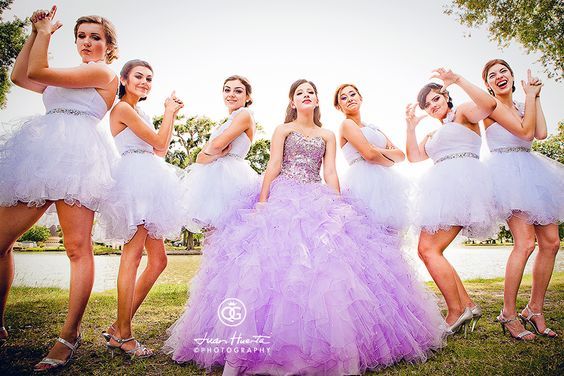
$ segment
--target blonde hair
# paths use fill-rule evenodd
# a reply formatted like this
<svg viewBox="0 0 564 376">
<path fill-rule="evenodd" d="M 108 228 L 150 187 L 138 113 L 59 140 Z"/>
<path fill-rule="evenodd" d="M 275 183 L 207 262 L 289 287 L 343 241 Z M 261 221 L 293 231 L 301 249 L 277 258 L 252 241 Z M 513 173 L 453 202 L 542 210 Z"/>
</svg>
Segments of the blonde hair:
<svg viewBox="0 0 564 376">
<path fill-rule="evenodd" d="M 360 97 L 362 100 L 362 96 L 358 89 L 354 84 L 346 83 L 345 84 L 341 84 L 336 90 L 334 94 L 334 106 L 337 110 L 341 110 L 339 104 L 339 97 L 340 93 L 345 87 L 349 86 L 353 88 L 357 93 Z"/>
<path fill-rule="evenodd" d="M 108 64 L 117 59 L 118 55 L 117 34 L 114 25 L 107 19 L 103 17 L 95 15 L 88 16 L 84 16 L 77 19 L 74 29 L 75 43 L 77 39 L 78 29 L 81 24 L 90 23 L 94 24 L 98 24 L 102 26 L 104 31 L 106 41 L 107 49 L 105 56 L 105 60 Z"/>
</svg>

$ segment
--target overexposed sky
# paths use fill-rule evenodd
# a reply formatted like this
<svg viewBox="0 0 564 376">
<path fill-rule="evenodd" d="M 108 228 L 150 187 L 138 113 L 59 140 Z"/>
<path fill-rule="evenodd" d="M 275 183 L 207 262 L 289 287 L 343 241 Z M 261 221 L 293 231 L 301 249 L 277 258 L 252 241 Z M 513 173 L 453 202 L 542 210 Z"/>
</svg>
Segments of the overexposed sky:
<svg viewBox="0 0 564 376">
<path fill-rule="evenodd" d="M 322 121 L 327 128 L 336 131 L 343 116 L 332 107 L 333 90 L 343 82 L 355 82 L 364 97 L 363 120 L 380 126 L 399 147 L 404 147 L 405 135 L 404 109 L 407 103 L 413 102 L 419 89 L 428 82 L 432 68 L 447 66 L 482 87 L 481 70 L 486 61 L 493 58 L 504 58 L 510 63 L 516 75 L 516 98 L 521 101 L 524 97 L 519 82 L 526 77 L 526 68 L 531 68 L 545 83 L 541 96 L 550 132 L 555 132 L 558 121 L 564 119 L 564 85 L 545 78 L 535 55 L 527 55 L 517 43 L 502 51 L 489 39 L 486 30 L 471 30 L 471 37 L 465 37 L 469 32 L 453 18 L 442 13 L 447 0 L 440 1 L 298 0 L 268 1 L 262 0 L 138 1 L 72 1 L 16 0 L 11 10 L 5 13 L 5 20 L 14 15 L 23 18 L 39 8 L 49 9 L 55 3 L 58 7 L 57 18 L 63 22 L 63 27 L 52 37 L 50 65 L 60 67 L 76 65 L 81 62 L 73 44 L 72 30 L 76 19 L 83 15 L 98 14 L 109 18 L 117 27 L 120 58 L 111 65 L 117 73 L 126 61 L 137 58 L 149 61 L 154 67 L 153 90 L 142 108 L 150 115 L 162 115 L 165 96 L 174 89 L 187 105 L 182 112 L 187 115 L 206 115 L 217 121 L 227 115 L 222 99 L 221 89 L 224 78 L 233 74 L 240 74 L 248 77 L 253 85 L 253 110 L 257 121 L 265 127 L 265 137 L 270 137 L 274 127 L 283 121 L 290 84 L 297 79 L 306 78 L 315 82 L 320 92 Z M 40 95 L 14 87 L 8 97 L 8 107 L 0 115 L 2 121 L 44 112 Z M 449 88 L 456 104 L 467 98 L 459 88 Z M 421 133 L 437 126 L 433 121 L 424 120 L 420 127 Z M 341 155 L 338 167 L 344 168 Z"/>
</svg>

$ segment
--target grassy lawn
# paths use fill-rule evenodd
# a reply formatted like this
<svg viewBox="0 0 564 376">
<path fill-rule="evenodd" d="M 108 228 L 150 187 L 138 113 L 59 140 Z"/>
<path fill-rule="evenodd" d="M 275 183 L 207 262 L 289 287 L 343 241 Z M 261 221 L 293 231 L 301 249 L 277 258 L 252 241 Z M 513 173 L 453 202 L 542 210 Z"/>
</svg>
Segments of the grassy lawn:
<svg viewBox="0 0 564 376">
<path fill-rule="evenodd" d="M 554 274 L 547 297 L 546 310 L 549 326 L 558 331 L 561 336 L 557 339 L 538 338 L 531 343 L 518 342 L 502 335 L 499 324 L 492 322 L 501 307 L 503 283 L 502 279 L 468 281 L 465 285 L 485 311 L 476 331 L 465 339 L 460 335 L 450 338 L 446 347 L 424 364 L 414 365 L 400 364 L 379 373 L 385 375 L 560 375 L 564 374 L 564 273 Z M 34 364 L 44 355 L 57 336 L 57 331 L 62 325 L 67 302 L 67 291 L 53 288 L 29 288 L 19 287 L 12 290 L 8 305 L 7 320 L 11 337 L 7 345 L 0 350 L 0 375 L 30 374 Z M 116 315 L 116 290 L 93 294 L 84 318 L 83 329 L 84 342 L 71 364 L 59 374 L 72 375 L 84 374 L 97 375 L 200 375 L 205 373 L 192 365 L 177 366 L 163 353 L 146 360 L 131 361 L 121 356 L 112 357 L 106 352 L 103 339 L 99 335 Z M 187 297 L 187 285 L 179 281 L 165 280 L 153 289 L 137 316 L 134 325 L 135 335 L 151 348 L 159 349 L 166 338 L 166 330 L 181 313 Z M 518 306 L 523 307 L 530 291 L 531 283 L 530 277 L 526 277 L 519 298 Z M 190 268 L 189 274 L 193 275 L 197 267 Z"/>
</svg>

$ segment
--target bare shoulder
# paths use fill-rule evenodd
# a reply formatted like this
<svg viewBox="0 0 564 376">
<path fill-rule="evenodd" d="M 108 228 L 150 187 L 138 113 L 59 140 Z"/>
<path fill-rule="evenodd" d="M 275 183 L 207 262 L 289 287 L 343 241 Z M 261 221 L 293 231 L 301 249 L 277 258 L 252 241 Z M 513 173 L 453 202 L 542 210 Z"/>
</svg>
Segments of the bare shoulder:
<svg viewBox="0 0 564 376">
<path fill-rule="evenodd" d="M 285 138 L 290 133 L 294 130 L 293 124 L 291 123 L 285 123 L 277 126 L 274 131 L 273 137 L 281 137 Z"/>
<path fill-rule="evenodd" d="M 327 142 L 331 141 L 335 142 L 336 138 L 334 132 L 333 132 L 330 130 L 321 128 L 320 131 L 321 132 L 320 134 L 323 139 Z"/>
</svg>

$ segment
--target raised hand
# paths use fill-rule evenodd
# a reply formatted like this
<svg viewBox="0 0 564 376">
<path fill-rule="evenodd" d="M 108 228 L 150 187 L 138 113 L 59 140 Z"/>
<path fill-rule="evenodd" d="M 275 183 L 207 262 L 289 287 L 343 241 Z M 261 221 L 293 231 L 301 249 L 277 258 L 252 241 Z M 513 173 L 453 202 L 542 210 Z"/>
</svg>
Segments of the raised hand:
<svg viewBox="0 0 564 376">
<path fill-rule="evenodd" d="M 527 71 L 527 82 L 521 81 L 524 90 L 526 95 L 534 95 L 536 97 L 540 96 L 540 92 L 543 85 L 542 81 L 537 77 L 533 77 L 529 68 Z"/>
<path fill-rule="evenodd" d="M 420 121 L 428 115 L 426 113 L 420 116 L 416 116 L 415 113 L 416 109 L 419 105 L 415 103 L 413 104 L 408 104 L 406 107 L 406 123 L 409 130 L 414 130 Z"/>
<path fill-rule="evenodd" d="M 433 74 L 430 78 L 435 78 L 439 79 L 443 81 L 443 90 L 444 90 L 449 86 L 455 83 L 457 83 L 460 78 L 460 76 L 452 71 L 453 70 L 442 68 L 443 67 L 432 70 Z"/>
<path fill-rule="evenodd" d="M 176 97 L 175 91 L 173 91 L 170 96 L 166 98 L 165 103 L 165 111 L 169 111 L 175 114 L 182 108 L 185 107 L 183 103 L 180 99 Z"/>
<path fill-rule="evenodd" d="M 58 8 L 54 5 L 49 12 L 43 10 L 39 10 L 34 13 L 31 18 L 32 24 L 32 31 L 36 31 L 43 30 L 48 32 L 51 34 L 55 33 L 63 24 L 59 21 L 53 22 L 57 9 Z"/>
</svg>

